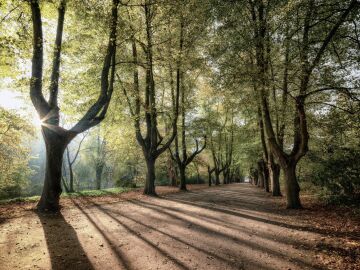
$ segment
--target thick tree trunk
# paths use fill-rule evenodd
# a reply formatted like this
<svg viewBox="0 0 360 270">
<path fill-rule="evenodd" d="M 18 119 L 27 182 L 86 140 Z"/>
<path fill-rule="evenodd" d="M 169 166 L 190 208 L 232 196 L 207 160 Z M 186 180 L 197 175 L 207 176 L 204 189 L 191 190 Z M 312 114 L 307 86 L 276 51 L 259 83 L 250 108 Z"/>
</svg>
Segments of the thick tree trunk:
<svg viewBox="0 0 360 270">
<path fill-rule="evenodd" d="M 282 196 L 280 189 L 280 167 L 278 164 L 274 163 L 275 164 L 269 165 L 269 176 L 271 184 L 271 188 L 272 196 Z"/>
<path fill-rule="evenodd" d="M 208 184 L 210 188 L 212 184 L 212 173 L 208 172 Z"/>
<path fill-rule="evenodd" d="M 150 158 L 146 160 L 147 170 L 147 175 L 144 190 L 144 194 L 147 195 L 153 196 L 157 196 L 156 192 L 155 191 L 155 160 Z"/>
<path fill-rule="evenodd" d="M 297 181 L 296 174 L 296 165 L 289 165 L 284 169 L 285 183 L 285 188 L 287 200 L 287 208 L 290 209 L 298 209 L 302 208 L 299 195 L 300 191 L 300 187 Z"/>
<path fill-rule="evenodd" d="M 63 155 L 68 142 L 65 138 L 58 135 L 52 131 L 50 131 L 45 127 L 43 127 L 43 135 L 46 147 L 46 169 L 45 174 L 44 185 L 42 193 L 40 200 L 37 205 L 37 209 L 41 211 L 50 211 L 54 212 L 59 210 L 59 199 L 62 191 L 61 184 L 62 173 Z"/>
<path fill-rule="evenodd" d="M 180 178 L 180 190 L 186 191 L 187 190 L 186 183 L 186 168 L 185 166 L 181 166 L 180 168 L 179 166 Z"/>
</svg>

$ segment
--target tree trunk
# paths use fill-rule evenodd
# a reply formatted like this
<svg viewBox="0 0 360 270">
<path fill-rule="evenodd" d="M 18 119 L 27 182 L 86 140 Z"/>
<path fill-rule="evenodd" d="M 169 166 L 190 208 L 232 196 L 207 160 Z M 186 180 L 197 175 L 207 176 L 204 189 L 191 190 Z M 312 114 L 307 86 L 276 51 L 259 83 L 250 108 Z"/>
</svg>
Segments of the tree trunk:
<svg viewBox="0 0 360 270">
<path fill-rule="evenodd" d="M 208 172 L 208 184 L 210 188 L 212 184 L 212 173 L 210 172 Z"/>
<path fill-rule="evenodd" d="M 266 192 L 270 192 L 270 186 L 269 188 L 270 183 L 269 178 L 270 173 L 267 166 L 266 166 L 265 162 L 263 162 L 263 166 L 261 167 L 263 167 L 264 181 L 264 188 Z"/>
<path fill-rule="evenodd" d="M 250 173 L 251 183 L 256 186 L 258 185 L 258 170 L 254 168 L 251 168 Z"/>
<path fill-rule="evenodd" d="M 198 166 L 196 164 L 197 178 L 197 184 L 200 184 L 200 175 Z"/>
<path fill-rule="evenodd" d="M 223 184 L 228 184 L 227 179 L 228 181 L 227 176 L 227 172 L 226 168 L 223 172 Z"/>
<path fill-rule="evenodd" d="M 187 191 L 186 182 L 186 168 L 185 166 L 181 166 L 179 167 L 180 177 L 180 190 Z"/>
<path fill-rule="evenodd" d="M 263 171 L 262 161 L 258 161 L 258 179 L 257 186 L 261 188 L 264 188 L 264 169 Z"/>
<path fill-rule="evenodd" d="M 169 185 L 172 186 L 176 186 L 177 184 L 177 175 L 176 170 L 175 163 L 172 158 L 170 153 L 168 156 L 167 164 L 168 162 L 167 168 L 167 172 L 169 180 Z"/>
<path fill-rule="evenodd" d="M 282 196 L 280 189 L 280 166 L 277 164 L 275 163 L 269 166 L 269 173 L 271 185 L 272 196 Z"/>
<path fill-rule="evenodd" d="M 101 189 L 102 175 L 103 170 L 103 166 L 102 165 L 98 165 L 97 167 L 96 165 L 96 189 L 99 190 Z"/>
<path fill-rule="evenodd" d="M 294 165 L 288 165 L 285 169 L 284 167 L 285 183 L 285 188 L 287 200 L 287 208 L 290 209 L 298 209 L 302 208 L 299 195 L 300 191 L 300 189 L 296 176 L 296 164 Z"/>
<path fill-rule="evenodd" d="M 147 170 L 146 183 L 145 181 L 144 193 L 145 195 L 156 196 L 157 196 L 156 192 L 155 191 L 155 160 L 150 158 L 146 160 Z"/>
<path fill-rule="evenodd" d="M 67 188 L 66 179 L 65 181 L 64 177 L 62 177 L 62 183 L 66 193 L 69 193 L 70 192 L 68 186 Z"/>
<path fill-rule="evenodd" d="M 69 178 L 70 176 L 69 183 L 69 192 L 72 193 L 74 192 L 74 176 L 72 166 L 71 164 L 69 167 Z"/>
<path fill-rule="evenodd" d="M 62 192 L 61 183 L 62 173 L 63 155 L 68 142 L 64 137 L 60 136 L 44 127 L 42 128 L 43 135 L 46 147 L 46 169 L 45 174 L 44 185 L 42 193 L 40 200 L 37 205 L 37 209 L 41 211 L 52 211 L 54 212 L 60 210 L 59 199 Z"/>
<path fill-rule="evenodd" d="M 220 173 L 216 171 L 215 172 L 215 185 L 220 185 Z"/>
</svg>

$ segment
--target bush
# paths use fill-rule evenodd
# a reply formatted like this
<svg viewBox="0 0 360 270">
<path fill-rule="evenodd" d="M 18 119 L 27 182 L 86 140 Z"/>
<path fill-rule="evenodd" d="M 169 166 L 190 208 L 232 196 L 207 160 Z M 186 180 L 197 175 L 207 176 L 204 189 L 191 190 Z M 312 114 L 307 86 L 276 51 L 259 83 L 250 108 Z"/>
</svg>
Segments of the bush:
<svg viewBox="0 0 360 270">
<path fill-rule="evenodd" d="M 0 199 L 6 199 L 18 197 L 22 194 L 21 193 L 22 189 L 20 185 L 16 185 L 16 184 L 14 185 L 10 185 L 6 186 L 1 189 L 0 190 Z"/>
<path fill-rule="evenodd" d="M 204 184 L 205 182 L 205 180 L 200 177 L 199 180 L 197 176 L 198 175 L 196 175 L 186 178 L 186 183 L 189 184 Z"/>
<path fill-rule="evenodd" d="M 166 179 L 168 178 L 164 175 L 161 176 L 161 175 L 157 177 L 156 176 L 155 185 L 158 186 L 165 186 L 169 185 L 169 179 Z"/>
<path fill-rule="evenodd" d="M 123 177 L 115 181 L 115 186 L 118 187 L 119 187 L 136 188 L 137 186 L 135 181 L 133 180 L 136 180 L 132 177 L 126 176 Z"/>
<path fill-rule="evenodd" d="M 342 202 L 351 201 L 359 199 L 360 189 L 360 151 L 357 149 L 352 149 L 343 147 L 327 154 L 327 158 L 320 161 L 319 166 L 312 176 L 313 183 L 324 188 L 321 195 L 324 199 L 326 197 L 335 199 L 337 201 Z"/>
</svg>

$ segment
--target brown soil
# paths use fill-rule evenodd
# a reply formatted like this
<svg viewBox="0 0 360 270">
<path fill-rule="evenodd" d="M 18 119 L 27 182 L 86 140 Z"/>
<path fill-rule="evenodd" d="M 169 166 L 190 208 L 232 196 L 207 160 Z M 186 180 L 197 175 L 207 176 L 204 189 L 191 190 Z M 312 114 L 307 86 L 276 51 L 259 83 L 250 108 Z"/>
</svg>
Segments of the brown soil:
<svg viewBox="0 0 360 270">
<path fill-rule="evenodd" d="M 70 198 L 62 199 L 63 208 L 60 214 L 39 214 L 33 211 L 34 205 L 30 203 L 9 205 L 0 207 L 0 269 L 136 269 L 293 269 L 360 269 L 360 244 L 358 220 L 344 211 L 340 213 L 323 208 L 289 211 L 283 209 L 283 198 L 273 198 L 257 188 L 246 184 L 233 184 L 217 187 L 191 186 L 191 191 L 174 193 L 175 188 L 161 187 L 156 190 L 163 196 L 156 198 L 143 196 L 139 190 L 116 196 Z"/>
</svg>

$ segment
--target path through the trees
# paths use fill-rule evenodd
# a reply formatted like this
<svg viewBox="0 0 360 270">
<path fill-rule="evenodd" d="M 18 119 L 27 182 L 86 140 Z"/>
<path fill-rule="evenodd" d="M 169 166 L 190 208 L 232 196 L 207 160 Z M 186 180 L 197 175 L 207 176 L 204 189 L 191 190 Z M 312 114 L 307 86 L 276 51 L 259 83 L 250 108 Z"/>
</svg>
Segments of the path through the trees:
<svg viewBox="0 0 360 270">
<path fill-rule="evenodd" d="M 29 211 L 23 210 L 24 214 L 7 219 L 3 219 L 0 225 L 0 269 L 52 269 L 88 269 L 259 269 L 321 269 L 335 267 L 341 267 L 339 259 L 326 253 L 328 248 L 342 241 L 350 241 L 345 232 L 330 235 L 326 228 L 313 225 L 311 216 L 304 214 L 307 210 L 284 210 L 279 198 L 272 198 L 259 189 L 248 184 L 233 184 L 222 186 L 164 195 L 160 198 L 144 197 L 139 194 L 121 201 L 117 198 L 107 200 L 96 198 L 77 198 L 67 202 L 60 215 L 42 215 Z M 356 260 L 349 265 L 356 266 Z"/>
</svg>

